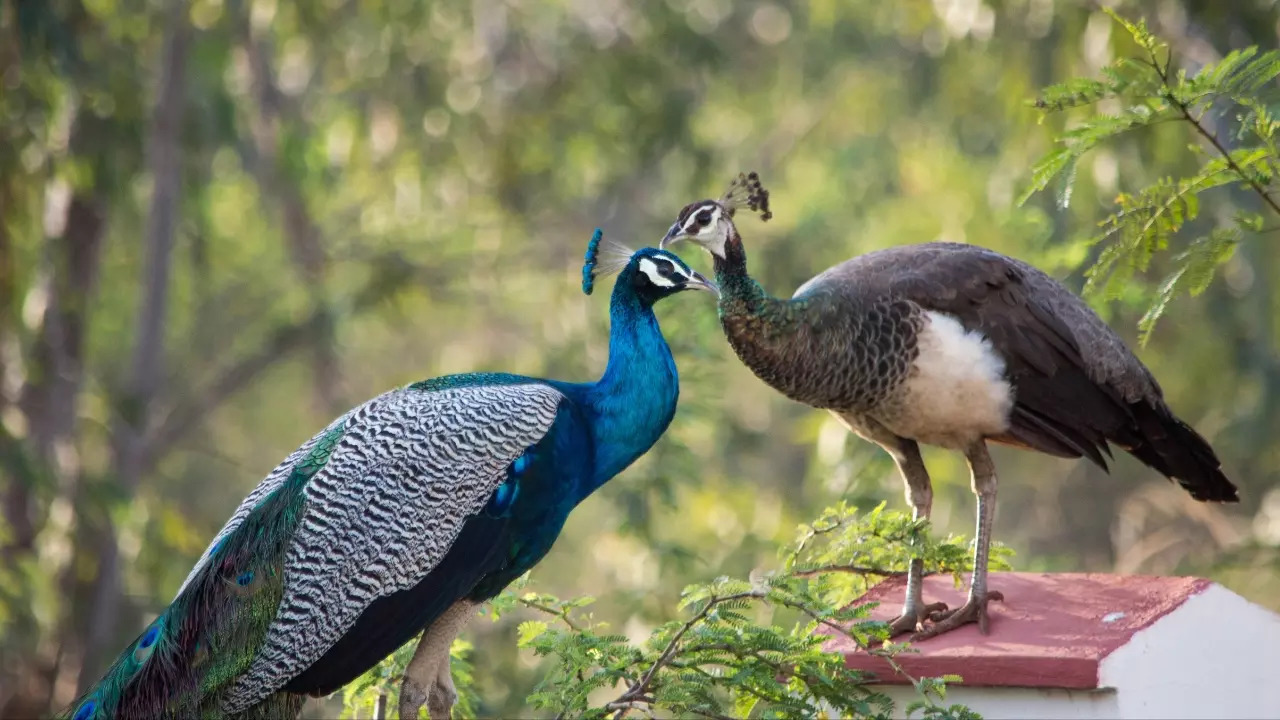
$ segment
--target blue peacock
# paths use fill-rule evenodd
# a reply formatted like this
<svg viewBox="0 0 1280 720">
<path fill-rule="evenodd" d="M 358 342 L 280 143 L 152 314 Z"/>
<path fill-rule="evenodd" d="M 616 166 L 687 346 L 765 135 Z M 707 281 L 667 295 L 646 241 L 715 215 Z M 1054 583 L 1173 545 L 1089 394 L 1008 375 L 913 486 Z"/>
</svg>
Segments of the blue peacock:
<svg viewBox="0 0 1280 720">
<path fill-rule="evenodd" d="M 433 718 L 447 717 L 455 697 L 448 662 L 449 645 L 475 609 L 537 563 L 550 550 L 572 508 L 652 447 L 672 420 L 679 396 L 676 366 L 652 309 L 657 301 L 688 289 L 717 289 L 673 254 L 652 247 L 633 252 L 602 240 L 598 229 L 589 242 L 582 288 L 589 295 L 598 276 L 620 271 L 611 299 L 611 330 L 607 368 L 598 382 L 574 383 L 499 373 L 473 373 L 439 377 L 392 390 L 347 412 L 290 455 L 245 498 L 186 579 L 174 600 L 69 710 L 71 719 L 185 717 L 293 718 L 308 695 L 325 695 L 346 684 L 420 632 L 424 632 L 402 689 L 401 717 L 416 717 L 424 701 Z"/>
</svg>

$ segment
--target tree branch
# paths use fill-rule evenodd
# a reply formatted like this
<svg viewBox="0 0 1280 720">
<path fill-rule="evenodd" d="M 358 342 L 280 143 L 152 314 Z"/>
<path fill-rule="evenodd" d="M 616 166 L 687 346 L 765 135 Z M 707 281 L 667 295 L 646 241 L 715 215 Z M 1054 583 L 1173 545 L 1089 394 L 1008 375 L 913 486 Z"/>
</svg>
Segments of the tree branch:
<svg viewBox="0 0 1280 720">
<path fill-rule="evenodd" d="M 668 643 L 660 655 L 637 683 L 627 690 L 615 703 L 629 703 L 644 695 L 657 672 L 672 659 L 679 644 L 687 632 L 708 616 L 711 609 L 722 603 L 735 600 L 751 598 L 765 598 L 765 592 L 753 590 L 722 596 L 712 595 L 698 612 L 680 628 Z M 624 717 L 628 707 L 620 707 L 614 716 L 614 720 L 619 720 Z"/>
<path fill-rule="evenodd" d="M 1150 63 L 1157 73 L 1165 90 L 1165 99 L 1178 110 L 1184 120 L 1190 124 L 1220 155 L 1236 175 L 1248 184 L 1277 215 L 1280 215 L 1280 204 L 1267 192 L 1265 187 L 1240 167 L 1220 140 L 1203 125 L 1200 118 L 1193 115 L 1189 103 L 1177 99 L 1173 92 L 1169 71 L 1173 51 L 1170 49 L 1170 59 L 1162 66 L 1153 51 L 1149 49 Z"/>
<path fill-rule="evenodd" d="M 541 611 L 554 616 L 561 620 L 569 629 L 575 632 L 582 632 L 583 628 L 570 619 L 568 609 L 559 610 L 531 600 L 520 598 L 518 601 L 523 605 L 529 608 Z"/>
<path fill-rule="evenodd" d="M 865 575 L 875 575 L 885 577 L 895 577 L 906 576 L 909 572 L 874 567 L 838 564 L 833 564 L 798 570 L 794 570 L 790 573 L 797 577 L 810 577 L 825 573 L 838 572 Z M 924 575 L 936 574 L 929 572 Z"/>
<path fill-rule="evenodd" d="M 282 172 L 280 146 L 281 122 L 280 117 L 285 95 L 279 90 L 271 63 L 271 48 L 269 39 L 254 31 L 247 9 L 242 5 L 236 10 L 238 31 L 249 62 L 252 93 L 256 105 L 249 121 L 253 143 L 237 143 L 243 163 L 252 174 L 262 192 L 261 198 L 265 206 L 269 199 L 279 206 L 283 232 L 292 260 L 314 308 L 321 314 L 330 306 L 325 284 L 328 271 L 328 262 L 320 229 L 309 211 L 302 190 Z M 332 322 L 317 325 L 309 338 L 313 351 L 313 397 L 318 413 L 328 415 L 340 412 L 343 404 L 339 396 L 340 373 Z M 299 113 L 291 113 L 296 125 L 300 124 Z M 308 132 L 304 125 L 298 132 Z"/>
<path fill-rule="evenodd" d="M 1198 119 L 1194 117 L 1186 104 L 1174 99 L 1170 94 L 1169 99 L 1179 110 L 1186 121 L 1191 124 L 1202 137 L 1206 139 L 1223 158 L 1234 172 L 1251 187 L 1276 214 L 1280 216 L 1280 204 L 1269 194 L 1264 186 L 1254 177 L 1243 170 L 1215 135 L 1208 130 Z"/>
<path fill-rule="evenodd" d="M 316 328 L 333 321 L 327 308 L 315 308 L 309 316 L 301 321 L 283 324 L 267 334 L 267 339 L 256 349 L 228 365 L 202 390 L 190 393 L 155 424 L 146 444 L 146 468 L 151 468 L 210 413 L 255 381 L 264 371 L 310 344 L 312 334 Z M 377 269 L 350 303 L 349 313 L 353 315 L 361 313 L 416 281 L 422 281 L 428 285 L 437 284 L 446 268 L 430 269 L 414 266 L 396 253 L 388 253 L 371 263 Z"/>
<path fill-rule="evenodd" d="M 181 182 L 181 126 L 185 108 L 186 70 L 190 33 L 185 0 L 169 0 L 166 17 L 158 93 L 152 117 L 148 154 L 153 190 L 147 223 L 143 291 L 138 309 L 136 334 L 129 382 L 112 426 L 113 473 L 125 499 L 131 497 L 143 472 L 145 434 L 162 373 L 165 332 Z M 104 653 L 117 625 L 120 596 L 119 549 L 112 521 L 108 512 L 99 533 L 100 561 L 86 643 L 86 653 L 79 684 L 85 687 L 105 666 Z"/>
</svg>

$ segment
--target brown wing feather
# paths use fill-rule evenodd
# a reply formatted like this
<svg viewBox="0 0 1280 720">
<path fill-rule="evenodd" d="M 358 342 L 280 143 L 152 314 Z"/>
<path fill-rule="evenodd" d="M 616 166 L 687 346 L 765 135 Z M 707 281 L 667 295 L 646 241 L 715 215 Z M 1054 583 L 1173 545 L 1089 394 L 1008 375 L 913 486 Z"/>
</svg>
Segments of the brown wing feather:
<svg viewBox="0 0 1280 720">
<path fill-rule="evenodd" d="M 976 246 L 952 243 L 930 243 L 887 249 L 859 257 L 825 271 L 801 287 L 795 296 L 827 293 L 901 297 L 930 310 L 953 315 L 968 329 L 981 331 L 1004 359 L 1016 396 L 1009 432 L 991 440 L 1067 457 L 1085 456 L 1105 468 L 1110 440 L 1167 476 L 1174 478 L 1198 500 L 1235 500 L 1236 494 L 1208 443 L 1169 411 L 1156 380 L 1124 343 L 1083 301 L 1052 278 L 1028 264 Z"/>
</svg>

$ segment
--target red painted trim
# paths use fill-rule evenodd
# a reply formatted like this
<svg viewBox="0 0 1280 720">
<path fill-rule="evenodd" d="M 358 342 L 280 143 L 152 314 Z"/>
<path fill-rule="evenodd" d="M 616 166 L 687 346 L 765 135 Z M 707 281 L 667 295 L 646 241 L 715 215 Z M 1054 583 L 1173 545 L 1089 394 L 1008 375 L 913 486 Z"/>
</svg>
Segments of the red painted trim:
<svg viewBox="0 0 1280 720">
<path fill-rule="evenodd" d="M 1005 602 L 989 605 L 991 635 L 983 637 L 974 624 L 916 644 L 912 653 L 899 655 L 895 661 L 912 677 L 959 674 L 968 686 L 1082 689 L 1097 689 L 1099 663 L 1141 631 L 1213 584 L 1201 578 L 1084 574 L 992 573 L 989 586 L 1004 593 Z M 845 638 L 832 638 L 825 648 L 844 653 L 849 667 L 873 673 L 881 683 L 906 684 L 910 680 L 897 674 L 887 662 L 860 650 Z M 894 578 L 877 585 L 860 602 L 881 602 L 872 613 L 872 618 L 890 620 L 900 608 L 906 579 Z M 965 589 L 956 589 L 950 576 L 935 576 L 924 579 L 924 602 L 941 601 L 958 608 L 965 600 Z"/>
</svg>

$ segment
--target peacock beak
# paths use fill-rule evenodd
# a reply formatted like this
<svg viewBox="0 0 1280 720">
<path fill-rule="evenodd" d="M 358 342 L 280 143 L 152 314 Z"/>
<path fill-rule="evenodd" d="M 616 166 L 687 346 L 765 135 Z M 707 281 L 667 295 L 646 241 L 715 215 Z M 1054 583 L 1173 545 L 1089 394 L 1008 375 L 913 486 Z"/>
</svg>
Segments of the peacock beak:
<svg viewBox="0 0 1280 720">
<path fill-rule="evenodd" d="M 718 297 L 720 296 L 720 290 L 716 284 L 695 271 L 691 271 L 691 278 L 687 286 L 694 289 L 707 291 L 712 293 Z"/>
<path fill-rule="evenodd" d="M 673 224 L 659 244 L 659 249 L 665 249 L 669 246 L 681 240 L 686 239 L 686 236 L 682 235 L 680 224 L 678 222 Z"/>
</svg>

